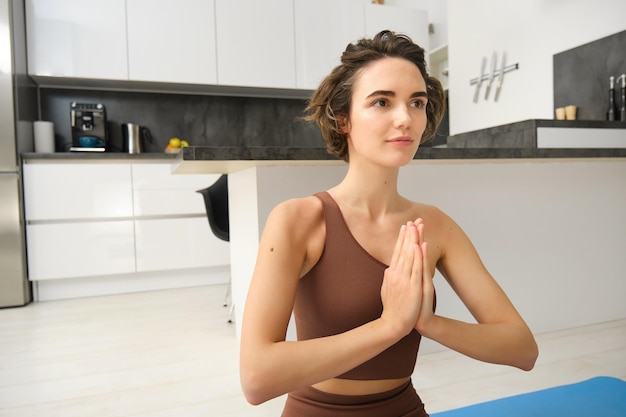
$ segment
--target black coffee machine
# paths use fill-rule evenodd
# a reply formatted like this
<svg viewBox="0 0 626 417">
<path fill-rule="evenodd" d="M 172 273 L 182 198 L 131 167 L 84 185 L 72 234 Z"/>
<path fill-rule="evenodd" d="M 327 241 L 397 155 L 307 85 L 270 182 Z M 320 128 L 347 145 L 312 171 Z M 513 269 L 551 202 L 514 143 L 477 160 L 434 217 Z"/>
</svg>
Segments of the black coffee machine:
<svg viewBox="0 0 626 417">
<path fill-rule="evenodd" d="M 72 102 L 70 105 L 70 110 L 72 141 L 72 145 L 69 151 L 86 152 L 105 152 L 108 144 L 108 134 L 106 110 L 103 104 L 97 103 L 82 103 Z"/>
</svg>

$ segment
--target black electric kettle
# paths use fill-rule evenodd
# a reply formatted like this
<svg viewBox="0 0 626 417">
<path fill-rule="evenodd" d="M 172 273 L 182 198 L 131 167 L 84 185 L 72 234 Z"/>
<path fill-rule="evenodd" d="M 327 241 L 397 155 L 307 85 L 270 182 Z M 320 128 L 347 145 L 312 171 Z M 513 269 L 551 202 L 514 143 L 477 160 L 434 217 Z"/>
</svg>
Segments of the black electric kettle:
<svg viewBox="0 0 626 417">
<path fill-rule="evenodd" d="M 134 123 L 123 123 L 121 126 L 122 130 L 123 144 L 123 151 L 132 154 L 139 154 L 143 152 L 144 144 L 144 140 L 146 140 L 152 144 L 153 142 L 152 137 L 148 128 Z"/>
</svg>

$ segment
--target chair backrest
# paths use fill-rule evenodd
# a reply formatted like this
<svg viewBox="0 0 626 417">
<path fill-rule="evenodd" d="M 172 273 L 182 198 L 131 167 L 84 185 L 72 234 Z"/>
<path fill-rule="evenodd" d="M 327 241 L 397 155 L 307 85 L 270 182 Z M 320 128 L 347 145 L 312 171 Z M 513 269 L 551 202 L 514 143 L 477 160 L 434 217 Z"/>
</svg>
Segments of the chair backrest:
<svg viewBox="0 0 626 417">
<path fill-rule="evenodd" d="M 210 186 L 197 192 L 203 195 L 209 224 L 212 231 L 219 239 L 229 241 L 229 218 L 228 195 L 228 176 L 224 173 L 216 182 Z"/>
</svg>

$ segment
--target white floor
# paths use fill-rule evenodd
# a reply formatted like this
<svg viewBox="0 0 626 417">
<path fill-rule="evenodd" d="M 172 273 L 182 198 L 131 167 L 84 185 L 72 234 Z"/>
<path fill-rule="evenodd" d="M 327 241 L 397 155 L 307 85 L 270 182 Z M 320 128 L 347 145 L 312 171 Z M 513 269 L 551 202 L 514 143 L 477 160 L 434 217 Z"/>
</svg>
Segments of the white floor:
<svg viewBox="0 0 626 417">
<path fill-rule="evenodd" d="M 222 306 L 225 285 L 38 303 L 26 307 L 0 310 L 0 417 L 149 416 L 153 417 L 234 416 L 279 416 L 283 397 L 256 407 L 248 406 L 241 393 L 238 376 L 238 347 L 233 325 L 227 323 L 228 309 Z M 626 319 L 537 336 L 540 347 L 540 357 L 535 369 L 528 373 L 511 368 L 480 363 L 449 351 L 419 356 L 413 382 L 430 413 L 521 393 L 584 380 L 595 376 L 606 375 L 626 379 Z"/>
</svg>

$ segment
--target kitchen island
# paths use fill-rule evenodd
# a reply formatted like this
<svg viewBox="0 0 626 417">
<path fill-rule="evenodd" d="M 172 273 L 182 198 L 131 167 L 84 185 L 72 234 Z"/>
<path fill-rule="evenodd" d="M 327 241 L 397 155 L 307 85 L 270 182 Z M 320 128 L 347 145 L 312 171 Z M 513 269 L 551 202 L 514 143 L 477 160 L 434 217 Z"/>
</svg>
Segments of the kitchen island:
<svg viewBox="0 0 626 417">
<path fill-rule="evenodd" d="M 456 220 L 472 239 L 487 267 L 509 295 L 535 332 L 540 333 L 626 317 L 623 295 L 626 291 L 626 261 L 622 253 L 626 245 L 626 222 L 623 218 L 626 207 L 626 149 L 448 148 L 424 148 L 419 149 L 415 160 L 400 172 L 399 191 L 409 199 L 436 205 Z M 276 204 L 290 198 L 307 196 L 333 186 L 343 178 L 347 165 L 319 148 L 227 148 L 191 147 L 183 150 L 175 160 L 172 169 L 175 174 L 229 173 L 231 279 L 237 334 L 241 331 L 241 319 L 249 282 L 254 268 L 260 236 L 269 213 Z M 438 314 L 465 320 L 473 320 L 438 273 L 434 279 L 438 294 Z M 424 351 L 440 350 L 441 346 L 425 340 Z M 287 337 L 293 338 L 293 328 Z M 580 308 L 583 304 L 594 308 Z"/>
</svg>

